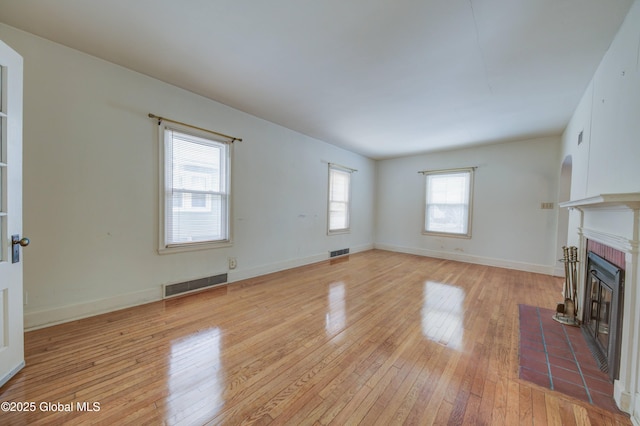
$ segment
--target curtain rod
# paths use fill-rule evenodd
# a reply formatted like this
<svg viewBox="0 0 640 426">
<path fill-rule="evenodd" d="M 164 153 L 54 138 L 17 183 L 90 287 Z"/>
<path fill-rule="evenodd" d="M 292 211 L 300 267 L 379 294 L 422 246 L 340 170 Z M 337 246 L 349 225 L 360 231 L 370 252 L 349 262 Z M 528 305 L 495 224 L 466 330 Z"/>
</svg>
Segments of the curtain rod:
<svg viewBox="0 0 640 426">
<path fill-rule="evenodd" d="M 340 168 L 346 171 L 353 172 L 357 172 L 358 170 L 356 169 L 335 163 L 328 162 L 329 166 L 334 166 L 332 167 Z"/>
<path fill-rule="evenodd" d="M 418 174 L 439 173 L 446 173 L 459 171 L 474 170 L 478 168 L 478 166 L 473 166 L 469 167 L 466 167 L 447 169 L 422 170 L 417 172 Z"/>
<path fill-rule="evenodd" d="M 155 115 L 149 112 L 148 117 L 158 120 L 158 125 L 160 125 L 161 121 L 165 121 L 181 125 L 195 129 L 213 134 L 225 138 L 230 139 L 231 143 L 236 142 L 234 141 L 242 142 L 242 138 L 239 138 L 221 133 L 192 125 L 178 121 L 173 120 Z"/>
</svg>

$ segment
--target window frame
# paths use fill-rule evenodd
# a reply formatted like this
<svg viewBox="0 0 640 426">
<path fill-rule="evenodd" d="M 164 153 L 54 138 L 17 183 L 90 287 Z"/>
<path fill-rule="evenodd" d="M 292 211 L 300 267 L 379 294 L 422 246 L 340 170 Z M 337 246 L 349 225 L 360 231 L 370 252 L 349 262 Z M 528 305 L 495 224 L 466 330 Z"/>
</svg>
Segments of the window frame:
<svg viewBox="0 0 640 426">
<path fill-rule="evenodd" d="M 475 166 L 474 167 L 447 169 L 425 171 L 419 172 L 424 175 L 424 182 L 423 193 L 424 199 L 423 206 L 422 235 L 450 237 L 470 239 L 472 236 L 474 179 Z M 468 196 L 466 205 L 467 219 L 466 233 L 435 231 L 427 230 L 427 216 L 429 209 L 428 201 L 429 197 L 428 193 L 430 176 L 439 175 L 458 175 L 463 173 L 468 175 L 469 184 L 468 185 Z"/>
<path fill-rule="evenodd" d="M 177 123 L 162 121 L 159 126 L 158 136 L 159 142 L 159 222 L 158 253 L 165 254 L 228 247 L 232 245 L 232 181 L 231 177 L 232 173 L 233 143 L 224 138 L 211 133 Z M 173 200 L 168 196 L 171 192 L 168 186 L 172 178 L 171 174 L 172 166 L 166 162 L 171 160 L 169 150 L 169 142 L 173 143 L 173 137 L 168 135 L 170 131 L 189 137 L 195 138 L 212 145 L 224 145 L 222 152 L 227 154 L 223 160 L 225 169 L 224 178 L 226 184 L 224 190 L 220 192 L 226 195 L 226 202 L 222 212 L 222 226 L 226 231 L 226 235 L 223 239 L 187 242 L 170 242 L 168 238 L 167 216 L 172 213 L 167 209 L 173 208 Z"/>
<path fill-rule="evenodd" d="M 345 167 L 330 163 L 328 169 L 327 217 L 327 235 L 334 235 L 350 233 L 351 231 L 351 210 L 352 188 L 352 175 L 355 170 Z M 348 178 L 348 182 L 347 201 L 333 201 L 332 196 L 333 172 L 344 173 Z M 331 227 L 331 207 L 332 203 L 342 203 L 346 204 L 346 227 L 333 229 Z"/>
</svg>

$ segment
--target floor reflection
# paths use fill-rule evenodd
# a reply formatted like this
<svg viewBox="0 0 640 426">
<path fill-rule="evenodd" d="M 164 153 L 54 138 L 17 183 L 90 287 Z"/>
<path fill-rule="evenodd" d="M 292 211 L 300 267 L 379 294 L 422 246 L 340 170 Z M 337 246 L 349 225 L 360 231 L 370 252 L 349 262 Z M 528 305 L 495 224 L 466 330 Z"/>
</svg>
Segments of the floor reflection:
<svg viewBox="0 0 640 426">
<path fill-rule="evenodd" d="M 422 310 L 422 332 L 425 337 L 431 340 L 455 349 L 462 349 L 464 331 L 463 327 L 464 313 L 463 305 L 465 297 L 465 293 L 463 289 L 450 285 L 431 281 L 427 281 L 424 285 L 423 296 L 424 300 Z"/>
<path fill-rule="evenodd" d="M 326 334 L 331 337 L 335 336 L 343 330 L 346 324 L 345 301 L 345 286 L 343 282 L 337 282 L 330 285 L 328 296 L 328 310 L 326 314 L 325 324 Z"/>
<path fill-rule="evenodd" d="M 166 411 L 168 420 L 184 422 L 195 424 L 196 418 L 191 419 L 190 415 L 197 413 L 198 418 L 212 418 L 219 411 L 223 404 L 224 380 L 220 358 L 222 331 L 216 327 L 201 331 L 180 340 L 172 342 L 169 363 L 169 396 L 166 400 Z"/>
</svg>

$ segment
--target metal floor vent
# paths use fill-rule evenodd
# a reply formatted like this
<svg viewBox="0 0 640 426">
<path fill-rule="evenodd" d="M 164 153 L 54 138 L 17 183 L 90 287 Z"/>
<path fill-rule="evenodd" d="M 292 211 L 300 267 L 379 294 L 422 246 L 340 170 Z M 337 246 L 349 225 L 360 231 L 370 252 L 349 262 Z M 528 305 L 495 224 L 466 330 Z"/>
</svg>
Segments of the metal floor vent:
<svg viewBox="0 0 640 426">
<path fill-rule="evenodd" d="M 349 254 L 349 248 L 345 248 L 343 249 L 332 251 L 329 252 L 329 257 L 331 258 L 339 256 L 341 256 Z"/>
<path fill-rule="evenodd" d="M 592 338 L 589 338 L 589 331 L 587 327 L 581 327 L 582 332 L 585 336 L 587 345 L 590 351 L 597 363 L 601 371 L 605 373 L 609 373 L 609 367 L 607 357 L 602 351 L 595 343 Z"/>
<path fill-rule="evenodd" d="M 204 289 L 227 282 L 227 273 L 217 275 L 175 284 L 163 285 L 163 298 L 167 298 Z"/>
</svg>

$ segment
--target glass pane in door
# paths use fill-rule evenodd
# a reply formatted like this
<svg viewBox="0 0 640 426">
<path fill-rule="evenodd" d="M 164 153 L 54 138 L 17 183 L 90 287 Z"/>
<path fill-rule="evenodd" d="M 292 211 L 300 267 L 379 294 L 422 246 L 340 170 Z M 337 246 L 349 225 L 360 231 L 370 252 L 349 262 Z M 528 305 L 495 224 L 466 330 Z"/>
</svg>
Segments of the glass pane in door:
<svg viewBox="0 0 640 426">
<path fill-rule="evenodd" d="M 7 152 L 6 136 L 5 134 L 7 117 L 5 109 L 6 102 L 4 98 L 5 93 L 4 89 L 5 79 L 4 81 L 5 69 L 1 64 L 0 66 L 0 262 L 7 260 L 5 250 L 5 238 L 7 231 L 7 221 L 6 212 L 7 214 L 6 197 L 7 192 L 5 186 L 7 179 L 7 164 L 6 166 Z"/>
<path fill-rule="evenodd" d="M 2 66 L 0 64 L 0 112 L 5 112 L 4 109 L 5 102 L 3 97 L 4 91 L 4 77 L 3 79 L 4 70 Z"/>
<path fill-rule="evenodd" d="M 5 107 L 6 103 L 4 99 L 4 86 L 5 82 L 3 77 L 5 72 L 4 67 L 0 66 L 0 262 L 7 260 L 4 252 L 6 229 L 7 224 L 6 219 L 6 202 L 5 198 L 6 194 L 6 190 L 5 186 L 6 182 L 6 147 L 5 134 L 6 128 L 5 124 L 6 120 Z"/>
<path fill-rule="evenodd" d="M 591 292 L 590 297 L 591 305 L 590 314 L 589 318 L 595 322 L 598 317 L 598 309 L 599 299 L 598 295 L 599 291 L 599 282 L 596 278 L 592 278 L 591 283 Z"/>
<path fill-rule="evenodd" d="M 598 339 L 602 345 L 605 350 L 608 350 L 609 339 L 610 313 L 612 297 L 612 292 L 605 286 L 601 284 L 600 291 L 600 295 L 601 299 L 598 326 Z"/>
<path fill-rule="evenodd" d="M 6 167 L 0 165 L 0 262 L 6 260 L 3 252 L 4 250 L 4 240 L 6 225 L 6 215 L 4 207 L 4 199 L 5 189 L 4 187 L 6 178 L 5 177 L 5 171 Z M 0 145 L 2 142 L 0 139 Z"/>
</svg>

